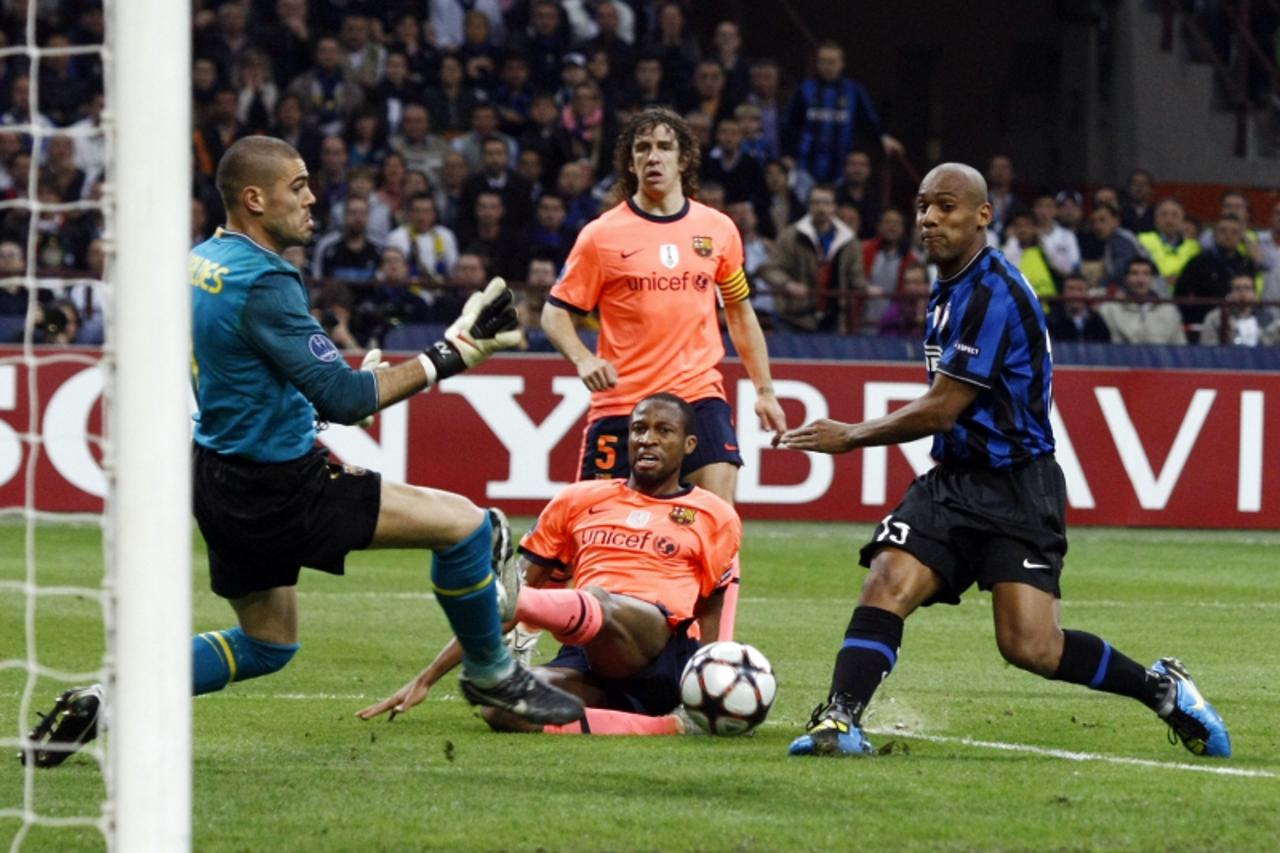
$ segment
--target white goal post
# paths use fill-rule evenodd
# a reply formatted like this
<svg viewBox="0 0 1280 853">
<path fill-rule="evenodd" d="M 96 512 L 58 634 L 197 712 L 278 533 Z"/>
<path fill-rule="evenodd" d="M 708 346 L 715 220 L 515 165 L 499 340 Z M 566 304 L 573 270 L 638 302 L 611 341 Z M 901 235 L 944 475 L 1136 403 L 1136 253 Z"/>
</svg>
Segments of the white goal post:
<svg viewBox="0 0 1280 853">
<path fill-rule="evenodd" d="M 180 851 L 191 847 L 191 528 L 189 383 L 190 367 L 190 297 L 186 274 L 191 212 L 191 4 L 185 0 L 112 0 L 107 7 L 108 71 L 107 93 L 110 190 L 116 211 L 111 292 L 114 301 L 104 360 L 108 434 L 108 572 L 110 600 L 107 769 L 109 845 L 118 851 Z"/>
</svg>

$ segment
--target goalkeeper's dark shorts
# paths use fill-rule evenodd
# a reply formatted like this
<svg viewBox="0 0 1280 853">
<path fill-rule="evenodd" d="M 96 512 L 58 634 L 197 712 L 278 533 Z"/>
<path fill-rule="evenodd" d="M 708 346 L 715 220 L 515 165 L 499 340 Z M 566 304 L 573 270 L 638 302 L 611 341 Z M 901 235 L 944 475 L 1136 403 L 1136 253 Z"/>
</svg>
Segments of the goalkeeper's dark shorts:
<svg viewBox="0 0 1280 853">
<path fill-rule="evenodd" d="M 743 461 L 738 448 L 731 406 L 721 398 L 706 398 L 691 403 L 696 416 L 697 445 L 692 453 L 683 460 L 681 474 L 686 476 L 712 463 L 725 462 L 741 468 Z M 579 480 L 626 478 L 630 473 L 628 450 L 629 415 L 603 417 L 589 423 L 585 432 L 580 461 Z"/>
<path fill-rule="evenodd" d="M 585 649 L 579 646 L 562 645 L 555 658 L 540 666 L 578 671 L 586 675 L 606 693 L 605 707 L 609 709 L 653 716 L 658 716 L 672 712 L 680 703 L 680 678 L 689 659 L 699 649 L 699 641 L 688 636 L 687 632 L 691 619 L 677 625 L 665 647 L 643 670 L 628 678 L 616 679 L 602 678 L 591 670 Z"/>
<path fill-rule="evenodd" d="M 1064 476 L 1053 456 L 1042 456 L 1006 470 L 940 464 L 912 482 L 900 504 L 876 528 L 870 541 L 860 549 L 860 563 L 869 568 L 878 550 L 890 546 L 910 553 L 942 579 L 942 589 L 924 604 L 958 604 L 963 593 L 975 583 L 984 591 L 1000 582 L 1024 583 L 1060 598 L 1060 577 L 1068 545 L 1065 528 L 1066 489 Z"/>
<path fill-rule="evenodd" d="M 257 463 L 238 457 L 222 455 L 193 444 L 193 472 L 194 514 L 208 547 L 212 591 L 231 600 L 258 591 L 296 584 L 302 566 L 341 575 L 348 552 L 366 548 L 372 540 L 380 509 L 380 474 L 330 462 L 327 453 L 317 447 L 297 460 L 281 463 Z"/>
</svg>

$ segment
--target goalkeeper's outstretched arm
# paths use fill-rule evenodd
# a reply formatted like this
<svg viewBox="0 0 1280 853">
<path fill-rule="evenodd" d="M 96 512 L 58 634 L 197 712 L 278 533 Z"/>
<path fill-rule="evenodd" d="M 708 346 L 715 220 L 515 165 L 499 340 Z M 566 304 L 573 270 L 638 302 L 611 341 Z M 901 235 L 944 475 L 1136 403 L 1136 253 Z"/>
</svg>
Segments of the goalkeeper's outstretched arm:
<svg viewBox="0 0 1280 853">
<path fill-rule="evenodd" d="M 378 409 L 385 408 L 449 377 L 478 364 L 497 351 L 518 345 L 522 339 L 511 294 L 502 278 L 493 278 L 484 290 L 470 296 L 459 317 L 446 331 L 442 339 L 429 346 L 418 357 L 392 367 L 372 366 L 378 389 Z"/>
</svg>

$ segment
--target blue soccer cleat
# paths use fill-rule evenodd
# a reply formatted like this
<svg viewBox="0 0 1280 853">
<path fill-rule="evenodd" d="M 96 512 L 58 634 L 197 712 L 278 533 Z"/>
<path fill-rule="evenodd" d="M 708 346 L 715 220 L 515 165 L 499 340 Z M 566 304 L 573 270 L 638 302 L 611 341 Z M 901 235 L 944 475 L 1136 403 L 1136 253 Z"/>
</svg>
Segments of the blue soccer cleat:
<svg viewBox="0 0 1280 853">
<path fill-rule="evenodd" d="M 863 734 L 861 728 L 853 723 L 851 714 L 837 696 L 824 705 L 816 707 L 807 726 L 807 733 L 793 740 L 787 754 L 794 756 L 810 755 L 840 757 L 870 755 L 875 751 Z"/>
<path fill-rule="evenodd" d="M 1179 739 L 1188 750 L 1197 755 L 1226 758 L 1231 756 L 1231 745 L 1228 731 L 1220 715 L 1202 695 L 1179 659 L 1166 657 L 1159 660 L 1151 667 L 1153 671 L 1171 680 L 1173 689 L 1165 705 L 1156 711 L 1169 725 L 1171 743 Z"/>
</svg>

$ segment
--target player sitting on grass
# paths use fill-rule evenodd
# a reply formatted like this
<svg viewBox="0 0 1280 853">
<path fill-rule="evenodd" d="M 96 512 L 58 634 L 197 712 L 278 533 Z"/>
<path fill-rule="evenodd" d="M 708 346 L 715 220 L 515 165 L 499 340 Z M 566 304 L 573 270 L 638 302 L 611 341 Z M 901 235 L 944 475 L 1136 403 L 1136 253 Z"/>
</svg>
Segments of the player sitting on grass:
<svg viewBox="0 0 1280 853">
<path fill-rule="evenodd" d="M 297 582 L 302 566 L 342 575 L 347 553 L 368 548 L 410 548 L 432 551 L 430 574 L 436 598 L 463 646 L 462 691 L 472 703 L 505 707 L 538 722 L 566 723 L 582 716 L 578 700 L 535 679 L 503 644 L 496 576 L 514 558 L 507 522 L 497 510 L 485 511 L 461 495 L 383 480 L 377 472 L 332 463 L 316 442 L 318 420 L 352 424 L 476 364 L 520 339 L 511 298 L 500 278 L 469 298 L 459 319 L 418 357 L 388 368 L 368 359 L 364 369 L 352 370 L 310 311 L 301 274 L 279 253 L 307 243 L 314 230 L 307 168 L 299 153 L 283 140 L 253 135 L 231 145 L 219 163 L 216 180 L 227 214 L 227 225 L 191 251 L 192 323 L 192 383 L 198 407 L 192 461 L 195 516 L 208 546 L 211 587 L 236 612 L 237 626 L 201 634 L 192 639 L 194 694 L 220 691 L 230 682 L 268 675 L 285 667 L 299 649 Z M 30 735 L 21 760 L 54 767 L 96 734 L 102 691 L 97 686 L 67 691 Z"/>
<path fill-rule="evenodd" d="M 709 491 L 680 483 L 681 463 L 696 446 L 693 407 L 675 395 L 659 393 L 641 400 L 631 412 L 628 431 L 629 478 L 579 481 L 565 488 L 550 502 L 519 546 L 524 585 L 515 572 L 504 579 L 517 597 L 515 619 L 550 632 L 564 644 L 555 659 L 533 670 L 549 682 L 581 698 L 587 706 L 585 720 L 564 725 L 534 725 L 499 709 L 484 709 L 484 717 L 496 731 L 609 734 L 678 734 L 686 730 L 683 720 L 672 713 L 679 705 L 679 679 L 686 662 L 699 645 L 696 620 L 715 618 L 741 542 L 741 522 L 729 504 Z M 456 639 L 422 673 L 392 696 L 357 713 L 366 720 L 389 711 L 393 718 L 423 701 L 434 684 L 458 662 Z M 576 588 L 562 588 L 572 578 Z"/>
</svg>

